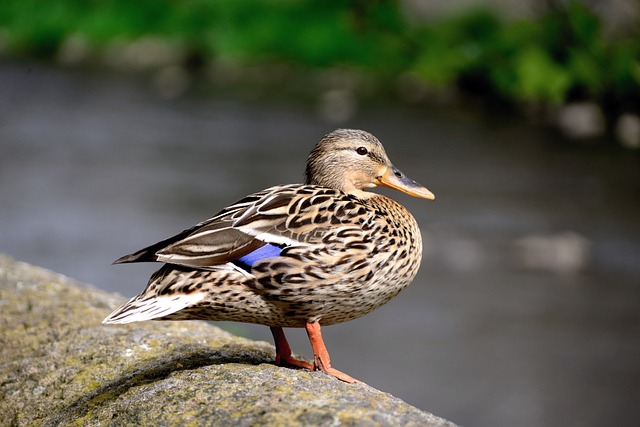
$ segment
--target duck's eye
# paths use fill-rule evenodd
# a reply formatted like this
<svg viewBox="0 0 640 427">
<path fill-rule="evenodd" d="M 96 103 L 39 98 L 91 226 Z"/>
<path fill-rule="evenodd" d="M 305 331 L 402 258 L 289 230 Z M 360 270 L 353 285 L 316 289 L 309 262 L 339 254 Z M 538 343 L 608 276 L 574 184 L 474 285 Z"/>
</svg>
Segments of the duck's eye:
<svg viewBox="0 0 640 427">
<path fill-rule="evenodd" d="M 368 152 L 367 148 L 361 146 L 356 149 L 356 152 L 360 155 L 364 155 L 368 154 Z"/>
</svg>

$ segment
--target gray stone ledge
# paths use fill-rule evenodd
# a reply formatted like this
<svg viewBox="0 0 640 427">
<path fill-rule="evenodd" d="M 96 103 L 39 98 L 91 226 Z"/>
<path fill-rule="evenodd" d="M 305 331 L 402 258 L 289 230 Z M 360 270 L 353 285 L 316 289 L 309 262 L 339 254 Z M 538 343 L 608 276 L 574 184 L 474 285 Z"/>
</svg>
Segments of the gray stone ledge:
<svg viewBox="0 0 640 427">
<path fill-rule="evenodd" d="M 20 262 L 0 253 L 0 424 L 10 426 L 43 425 L 47 426 L 68 425 L 112 426 L 128 425 L 171 426 L 209 425 L 224 426 L 285 425 L 319 425 L 381 426 L 402 425 L 456 427 L 452 423 L 411 406 L 388 394 L 364 385 L 348 385 L 320 373 L 282 368 L 273 365 L 274 349 L 270 344 L 237 337 L 205 322 L 146 322 L 129 325 L 105 326 L 99 322 L 122 302 L 122 298 L 76 282 L 64 276 Z"/>
</svg>

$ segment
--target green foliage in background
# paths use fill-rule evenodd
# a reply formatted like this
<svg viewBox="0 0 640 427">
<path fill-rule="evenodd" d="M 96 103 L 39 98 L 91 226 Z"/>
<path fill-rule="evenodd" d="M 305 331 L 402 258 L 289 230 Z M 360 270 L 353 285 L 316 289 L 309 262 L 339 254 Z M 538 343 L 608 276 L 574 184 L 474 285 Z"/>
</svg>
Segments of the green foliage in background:
<svg viewBox="0 0 640 427">
<path fill-rule="evenodd" d="M 277 63 L 316 68 L 351 67 L 368 73 L 391 85 L 396 76 L 409 75 L 430 87 L 453 87 L 510 101 L 552 105 L 575 99 L 592 99 L 618 109 L 635 108 L 640 104 L 640 41 L 637 33 L 625 39 L 609 39 L 603 36 L 600 20 L 578 1 L 527 20 L 505 22 L 488 11 L 471 11 L 434 22 L 409 24 L 396 0 L 359 1 L 329 0 L 320 2 L 303 0 L 1 0 L 0 5 L 0 45 L 5 55 L 54 58 L 61 46 L 70 36 L 83 36 L 97 52 L 114 43 L 132 41 L 145 36 L 154 36 L 179 44 L 206 62 L 229 62 L 244 65 Z"/>
<path fill-rule="evenodd" d="M 420 29 L 418 55 L 411 68 L 417 75 L 434 84 L 447 85 L 466 82 L 509 99 L 557 104 L 573 99 L 597 99 L 614 96 L 621 100 L 640 96 L 640 39 L 611 41 L 603 39 L 599 19 L 579 3 L 570 3 L 566 9 L 552 11 L 534 20 L 525 20 L 504 24 L 495 15 L 485 11 L 474 12 Z"/>
</svg>

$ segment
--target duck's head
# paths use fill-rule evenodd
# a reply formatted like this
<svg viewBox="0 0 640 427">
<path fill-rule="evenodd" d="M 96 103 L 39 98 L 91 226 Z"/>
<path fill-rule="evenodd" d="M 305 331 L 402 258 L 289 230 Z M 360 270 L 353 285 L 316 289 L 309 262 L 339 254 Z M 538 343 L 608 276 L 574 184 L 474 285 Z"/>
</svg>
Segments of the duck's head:
<svg viewBox="0 0 640 427">
<path fill-rule="evenodd" d="M 307 184 L 326 186 L 360 197 L 370 197 L 372 193 L 366 193 L 365 189 L 375 187 L 379 185 L 399 190 L 415 197 L 433 200 L 435 196 L 426 188 L 409 178 L 392 164 L 385 152 L 384 148 L 378 139 L 370 133 L 361 130 L 345 129 L 338 129 L 324 136 L 316 145 L 308 157 L 305 175 Z"/>
</svg>

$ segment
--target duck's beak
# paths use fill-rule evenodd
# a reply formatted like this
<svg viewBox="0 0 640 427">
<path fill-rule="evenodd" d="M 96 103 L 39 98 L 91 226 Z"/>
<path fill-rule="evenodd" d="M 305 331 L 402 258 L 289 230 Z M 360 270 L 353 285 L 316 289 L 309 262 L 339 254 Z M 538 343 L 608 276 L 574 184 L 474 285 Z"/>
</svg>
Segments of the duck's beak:
<svg viewBox="0 0 640 427">
<path fill-rule="evenodd" d="M 433 200 L 435 199 L 435 195 L 427 189 L 407 176 L 394 166 L 392 166 L 386 170 L 382 176 L 377 177 L 374 184 L 398 190 L 415 197 Z"/>
</svg>

